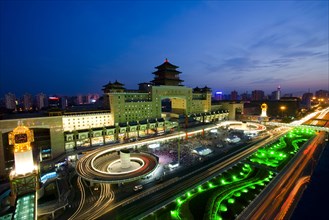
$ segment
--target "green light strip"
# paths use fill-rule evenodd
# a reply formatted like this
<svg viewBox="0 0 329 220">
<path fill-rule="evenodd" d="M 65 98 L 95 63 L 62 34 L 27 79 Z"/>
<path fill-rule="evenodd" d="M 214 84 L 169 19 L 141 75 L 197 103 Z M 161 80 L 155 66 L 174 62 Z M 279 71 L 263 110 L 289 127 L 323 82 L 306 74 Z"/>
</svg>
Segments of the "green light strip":
<svg viewBox="0 0 329 220">
<path fill-rule="evenodd" d="M 259 187 L 263 188 L 274 176 L 273 172 L 259 168 L 252 167 L 250 164 L 241 164 L 231 170 L 223 173 L 212 180 L 193 189 L 182 196 L 178 197 L 175 201 L 175 209 L 170 210 L 170 215 L 172 219 L 186 219 L 184 212 L 186 212 L 186 207 L 193 198 L 210 190 L 215 190 L 208 202 L 209 205 L 206 208 L 205 219 L 220 220 L 227 211 L 231 210 L 230 207 L 238 201 L 242 194 L 252 192 L 248 189 L 255 189 Z M 291 157 L 287 155 L 296 153 L 300 149 L 300 144 L 306 141 L 315 134 L 315 131 L 311 129 L 295 129 L 282 137 L 276 142 L 270 145 L 260 149 L 255 153 L 249 157 L 250 161 L 255 163 L 264 164 L 271 167 L 278 167 Z M 226 176 L 231 175 L 230 178 Z"/>
</svg>

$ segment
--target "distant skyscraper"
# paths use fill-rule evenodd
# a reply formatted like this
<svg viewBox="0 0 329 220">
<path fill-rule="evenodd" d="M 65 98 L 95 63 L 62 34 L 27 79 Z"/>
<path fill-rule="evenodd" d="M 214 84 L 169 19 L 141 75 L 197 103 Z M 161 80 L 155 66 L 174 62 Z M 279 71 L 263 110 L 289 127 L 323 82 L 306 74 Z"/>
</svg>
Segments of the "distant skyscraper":
<svg viewBox="0 0 329 220">
<path fill-rule="evenodd" d="M 256 90 L 252 91 L 251 99 L 254 101 L 256 101 L 263 100 L 265 95 L 264 96 L 264 91 L 260 90 Z"/>
<path fill-rule="evenodd" d="M 16 108 L 17 103 L 16 102 L 16 98 L 15 94 L 11 93 L 7 93 L 6 95 L 5 93 L 5 107 L 8 109 L 15 110 Z"/>
<path fill-rule="evenodd" d="M 23 96 L 23 109 L 26 111 L 32 110 L 33 104 L 33 98 L 31 94 L 27 93 L 26 92 Z"/>
<path fill-rule="evenodd" d="M 280 100 L 281 98 L 281 90 L 280 86 L 278 86 L 276 91 L 273 91 L 271 94 L 271 100 Z"/>
<path fill-rule="evenodd" d="M 215 100 L 220 101 L 218 100 L 223 100 L 223 92 L 221 91 L 216 91 L 215 94 Z"/>
<path fill-rule="evenodd" d="M 77 96 L 77 104 L 84 104 L 84 96 L 80 94 Z"/>
<path fill-rule="evenodd" d="M 302 103 L 306 108 L 310 109 L 311 107 L 311 101 L 313 97 L 313 93 L 307 92 L 309 93 L 304 93 L 302 97 Z"/>
<path fill-rule="evenodd" d="M 44 93 L 40 93 L 35 96 L 36 100 L 36 106 L 38 110 L 39 110 L 46 107 L 47 105 L 47 97 Z"/>
<path fill-rule="evenodd" d="M 60 103 L 61 109 L 66 109 L 68 106 L 68 97 L 66 96 L 62 96 L 60 99 Z"/>
<path fill-rule="evenodd" d="M 241 99 L 242 101 L 246 101 L 250 100 L 250 94 L 249 96 L 248 92 L 243 93 L 241 95 Z"/>
<path fill-rule="evenodd" d="M 238 92 L 234 90 L 234 91 L 231 92 L 231 100 L 235 100 L 233 101 L 238 100 Z"/>
<path fill-rule="evenodd" d="M 87 97 L 87 104 L 95 103 L 99 98 L 99 94 L 88 94 Z"/>
<path fill-rule="evenodd" d="M 48 104 L 49 108 L 54 109 L 61 109 L 61 101 L 60 97 L 56 96 L 50 96 L 48 99 Z"/>
<path fill-rule="evenodd" d="M 276 100 L 280 100 L 281 96 L 281 91 L 280 84 L 277 88 L 276 95 Z"/>
<path fill-rule="evenodd" d="M 318 99 L 322 102 L 329 103 L 329 91 L 325 90 L 319 90 L 317 91 L 316 91 L 315 95 L 317 99 Z"/>
</svg>

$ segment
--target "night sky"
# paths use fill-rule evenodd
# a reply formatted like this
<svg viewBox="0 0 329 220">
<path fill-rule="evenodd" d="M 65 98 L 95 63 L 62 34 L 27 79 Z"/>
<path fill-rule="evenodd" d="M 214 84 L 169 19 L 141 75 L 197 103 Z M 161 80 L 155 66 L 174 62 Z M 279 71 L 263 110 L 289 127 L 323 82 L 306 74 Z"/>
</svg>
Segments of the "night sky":
<svg viewBox="0 0 329 220">
<path fill-rule="evenodd" d="M 328 67 L 328 1 L 191 1 L 179 1 L 41 1 L 1 1 L 0 20 L 1 24 L 0 35 L 1 56 L 0 95 L 11 92 L 18 96 L 27 92 L 33 94 L 41 92 L 48 94 L 71 95 L 94 93 L 102 94 L 101 87 L 111 81 L 119 80 L 127 89 L 137 89 L 137 83 L 152 81 L 154 68 L 163 63 L 166 57 L 173 64 L 178 66 L 185 86 L 194 87 L 210 87 L 214 91 L 219 90 L 227 94 L 236 89 L 240 93 L 257 89 L 270 93 L 280 84 L 282 93 L 313 92 L 319 89 L 328 89 L 329 84 Z"/>
</svg>

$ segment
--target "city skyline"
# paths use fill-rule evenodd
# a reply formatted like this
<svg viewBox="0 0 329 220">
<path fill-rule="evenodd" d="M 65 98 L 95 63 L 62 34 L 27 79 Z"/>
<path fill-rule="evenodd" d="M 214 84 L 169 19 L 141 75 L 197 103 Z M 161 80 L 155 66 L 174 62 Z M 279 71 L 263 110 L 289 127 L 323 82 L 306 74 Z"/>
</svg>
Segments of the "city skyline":
<svg viewBox="0 0 329 220">
<path fill-rule="evenodd" d="M 207 86 L 214 91 L 219 90 L 227 94 L 234 90 L 240 94 L 246 91 L 263 90 L 268 95 L 280 85 L 282 94 L 328 89 L 329 82 L 328 69 L 328 1 L 301 2 L 293 1 L 268 2 L 238 1 L 229 2 L 223 1 L 186 1 L 182 2 L 164 1 L 148 2 L 144 1 L 130 2 L 16 2 L 2 1 L 1 6 L 1 32 L 0 36 L 1 50 L 1 96 L 9 92 L 22 95 L 26 92 L 34 94 L 42 92 L 49 94 L 72 95 L 88 93 L 101 93 L 101 87 L 110 81 L 118 80 L 129 89 L 136 89 L 138 83 L 151 81 L 153 77 L 154 67 L 162 63 L 167 57 L 171 63 L 179 66 L 182 73 L 180 77 L 188 87 Z"/>
</svg>

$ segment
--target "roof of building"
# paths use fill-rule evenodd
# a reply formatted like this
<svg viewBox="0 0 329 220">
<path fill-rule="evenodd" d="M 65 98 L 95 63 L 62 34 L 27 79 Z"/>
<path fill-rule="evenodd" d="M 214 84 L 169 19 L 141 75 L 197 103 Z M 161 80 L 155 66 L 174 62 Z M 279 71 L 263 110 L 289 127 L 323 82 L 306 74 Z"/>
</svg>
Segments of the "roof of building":
<svg viewBox="0 0 329 220">
<path fill-rule="evenodd" d="M 178 68 L 179 68 L 179 67 L 170 63 L 167 58 L 166 58 L 164 63 L 154 68 L 161 70 L 159 69 L 174 69 L 174 70 Z"/>
</svg>

